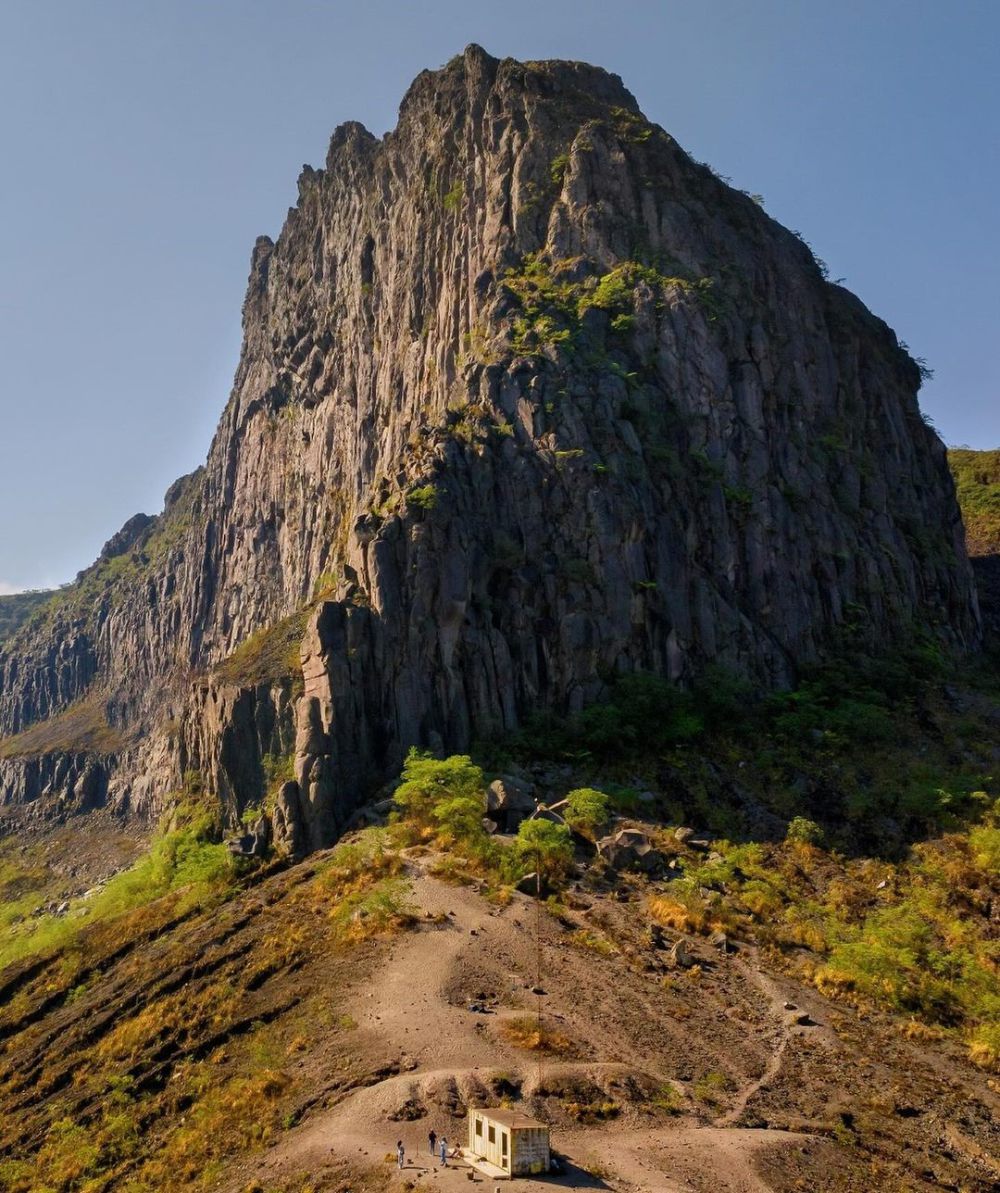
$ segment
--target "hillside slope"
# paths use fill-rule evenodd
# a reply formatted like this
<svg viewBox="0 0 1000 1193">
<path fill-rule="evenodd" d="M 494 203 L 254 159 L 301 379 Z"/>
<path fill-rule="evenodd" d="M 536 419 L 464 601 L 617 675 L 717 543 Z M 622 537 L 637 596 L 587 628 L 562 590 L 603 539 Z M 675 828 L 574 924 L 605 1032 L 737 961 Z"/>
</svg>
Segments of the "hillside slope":
<svg viewBox="0 0 1000 1193">
<path fill-rule="evenodd" d="M 298 198 L 277 241 L 257 241 L 244 308 L 244 345 L 234 387 L 204 468 L 174 486 L 158 519 L 133 518 L 75 585 L 51 600 L 0 652 L 0 798 L 46 811 L 107 805 L 148 815 L 167 806 L 188 772 L 198 772 L 232 819 L 284 782 L 279 826 L 298 849 L 329 844 L 363 796 L 396 773 L 409 745 L 457 750 L 515 729 L 533 710 L 574 711 L 606 694 L 610 676 L 640 669 L 687 683 L 712 663 L 764 685 L 787 684 L 846 628 L 881 647 L 919 626 L 959 648 L 978 642 L 978 612 L 944 451 L 917 408 L 919 370 L 887 327 L 844 290 L 827 282 L 806 245 L 698 163 L 644 116 L 618 78 L 579 63 L 498 61 L 473 46 L 441 71 L 422 73 L 404 99 L 397 128 L 380 141 L 355 123 L 334 132 L 324 170 L 303 169 Z"/>
<path fill-rule="evenodd" d="M 979 557 L 1000 554 L 1000 451 L 979 451 L 962 448 L 950 448 L 948 452 L 949 465 L 955 479 L 957 496 L 961 507 L 965 526 L 968 551 L 971 556 Z"/>
<path fill-rule="evenodd" d="M 365 832 L 291 867 L 262 866 L 223 882 L 203 857 L 195 874 L 188 837 L 185 883 L 129 908 L 120 878 L 49 919 L 64 928 L 59 947 L 29 955 L 0 971 L 0 1183 L 12 1193 L 182 1193 L 195 1190 L 337 1193 L 411 1190 L 426 1178 L 442 1191 L 469 1188 L 465 1165 L 441 1172 L 425 1154 L 428 1129 L 463 1143 L 468 1105 L 513 1105 L 549 1122 L 568 1175 L 551 1186 L 640 1193 L 763 1193 L 957 1190 L 988 1193 L 1000 1178 L 1000 1100 L 995 1079 L 969 1065 L 955 1035 L 912 1013 L 887 1011 L 843 982 L 809 980 L 807 934 L 757 941 L 782 919 L 761 901 L 762 879 L 739 888 L 751 852 L 720 841 L 715 855 L 652 822 L 625 817 L 672 850 L 673 872 L 658 877 L 610 869 L 583 844 L 576 850 L 576 870 L 547 905 L 519 895 L 466 855 L 464 843 L 427 838 L 415 824 Z M 850 874 L 834 855 L 793 840 L 759 858 L 775 892 L 803 879 L 812 892 L 793 910 L 810 915 L 810 897 L 891 912 L 898 872 L 866 862 Z M 725 936 L 678 915 L 684 876 L 722 892 L 705 910 L 730 916 Z M 83 919 L 88 904 L 117 892 L 117 915 Z M 397 1178 L 390 1154 L 398 1137 L 406 1143 L 409 1165 Z M 50 839 L 45 854 L 58 857 L 69 842 Z"/>
<path fill-rule="evenodd" d="M 52 594 L 47 591 L 40 590 L 4 595 L 0 595 L 0 646 L 16 632 L 16 631 L 31 615 L 36 608 L 50 599 Z"/>
<path fill-rule="evenodd" d="M 979 451 L 952 447 L 948 452 L 949 465 L 954 477 L 966 532 L 967 547 L 975 577 L 984 627 L 993 643 L 1000 643 L 1000 451 Z"/>
</svg>

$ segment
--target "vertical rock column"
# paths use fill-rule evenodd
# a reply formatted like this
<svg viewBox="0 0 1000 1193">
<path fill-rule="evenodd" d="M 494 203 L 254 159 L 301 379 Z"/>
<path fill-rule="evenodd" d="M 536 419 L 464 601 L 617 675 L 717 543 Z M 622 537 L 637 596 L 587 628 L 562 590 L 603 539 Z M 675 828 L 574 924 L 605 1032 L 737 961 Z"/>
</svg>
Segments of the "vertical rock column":
<svg viewBox="0 0 1000 1193">
<path fill-rule="evenodd" d="M 335 760 L 333 754 L 333 729 L 334 703 L 326 656 L 318 625 L 321 609 L 310 618 L 300 649 L 304 687 L 304 693 L 297 703 L 294 765 L 302 824 L 308 849 L 319 848 L 329 845 L 335 840 L 339 827 L 335 810 Z"/>
</svg>

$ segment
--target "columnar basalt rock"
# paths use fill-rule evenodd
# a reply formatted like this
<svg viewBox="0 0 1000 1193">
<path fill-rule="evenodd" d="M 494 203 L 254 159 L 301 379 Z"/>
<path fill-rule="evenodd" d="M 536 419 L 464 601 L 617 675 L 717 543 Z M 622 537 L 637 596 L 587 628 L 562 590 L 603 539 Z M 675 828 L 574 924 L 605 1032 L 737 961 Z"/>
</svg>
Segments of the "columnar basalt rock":
<svg viewBox="0 0 1000 1193">
<path fill-rule="evenodd" d="M 577 709 L 599 697 L 611 673 L 645 668 L 684 682 L 710 662 L 777 685 L 829 646 L 846 622 L 874 643 L 890 642 L 915 622 L 959 648 L 978 640 L 978 613 L 944 449 L 918 410 L 919 371 L 890 330 L 847 291 L 826 281 L 807 247 L 647 121 L 618 78 L 582 63 L 498 61 L 474 46 L 442 70 L 419 75 L 403 102 L 397 128 L 380 141 L 355 123 L 334 132 L 324 170 L 303 169 L 296 204 L 276 242 L 257 241 L 244 308 L 244 347 L 233 390 L 204 468 L 175 485 L 158 520 L 132 520 L 107 554 L 0 652 L 0 734 L 13 735 L 89 693 L 100 693 L 111 723 L 145 745 L 110 771 L 108 799 L 149 811 L 194 767 L 233 813 L 264 794 L 264 755 L 291 755 L 295 780 L 283 779 L 279 813 L 297 850 L 330 841 L 361 797 L 393 774 L 410 744 L 460 750 L 477 736 L 509 731 L 533 708 Z M 276 659 L 267 630 L 304 613 L 300 660 Z M 27 789 L 4 781 L 3 799 Z"/>
</svg>

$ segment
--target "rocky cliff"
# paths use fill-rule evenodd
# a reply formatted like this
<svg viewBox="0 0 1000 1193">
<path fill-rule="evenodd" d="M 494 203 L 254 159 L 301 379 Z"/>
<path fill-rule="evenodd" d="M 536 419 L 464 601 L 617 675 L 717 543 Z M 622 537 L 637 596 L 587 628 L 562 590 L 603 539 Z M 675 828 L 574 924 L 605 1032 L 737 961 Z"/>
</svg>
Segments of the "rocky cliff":
<svg viewBox="0 0 1000 1193">
<path fill-rule="evenodd" d="M 334 132 L 324 169 L 303 168 L 297 200 L 278 239 L 256 242 L 244 310 L 244 346 L 233 390 L 204 467 L 172 488 L 158 519 L 132 519 L 78 582 L 41 609 L 0 651 L 0 792 L 7 801 L 95 801 L 151 812 L 195 770 L 233 815 L 279 787 L 278 829 L 302 848 L 333 838 L 357 800 L 393 773 L 410 744 L 454 749 L 513 728 L 534 708 L 573 710 L 599 698 L 613 673 L 645 668 L 684 682 L 710 662 L 776 685 L 830 645 L 845 626 L 874 643 L 891 642 L 917 623 L 958 648 L 978 641 L 978 613 L 945 451 L 918 411 L 919 370 L 888 328 L 847 291 L 827 282 L 807 246 L 647 121 L 619 79 L 582 63 L 497 61 L 474 46 L 442 70 L 419 75 L 403 101 L 397 128 L 380 141 L 355 123 Z M 94 735 L 81 751 L 80 722 Z"/>
</svg>

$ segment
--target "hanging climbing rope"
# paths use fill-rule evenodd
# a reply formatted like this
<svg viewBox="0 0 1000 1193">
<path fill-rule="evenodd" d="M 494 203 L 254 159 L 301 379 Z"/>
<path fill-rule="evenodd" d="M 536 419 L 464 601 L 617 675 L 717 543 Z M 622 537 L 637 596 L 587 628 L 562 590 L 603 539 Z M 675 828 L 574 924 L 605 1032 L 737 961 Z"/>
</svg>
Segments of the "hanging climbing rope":
<svg viewBox="0 0 1000 1193">
<path fill-rule="evenodd" d="M 538 1038 L 537 1091 L 542 1091 L 544 1045 L 545 1041 L 542 1017 L 542 1008 L 545 991 L 542 980 L 543 967 L 542 918 L 542 859 L 541 850 L 536 847 L 536 867 L 535 872 L 536 888 L 535 923 L 536 966 L 534 992 L 536 996 L 536 1029 Z M 526 819 L 531 820 L 539 819 L 543 815 L 565 825 L 565 820 L 556 809 L 565 806 L 566 801 L 562 800 L 551 806 L 536 803 L 536 808 Z"/>
</svg>

